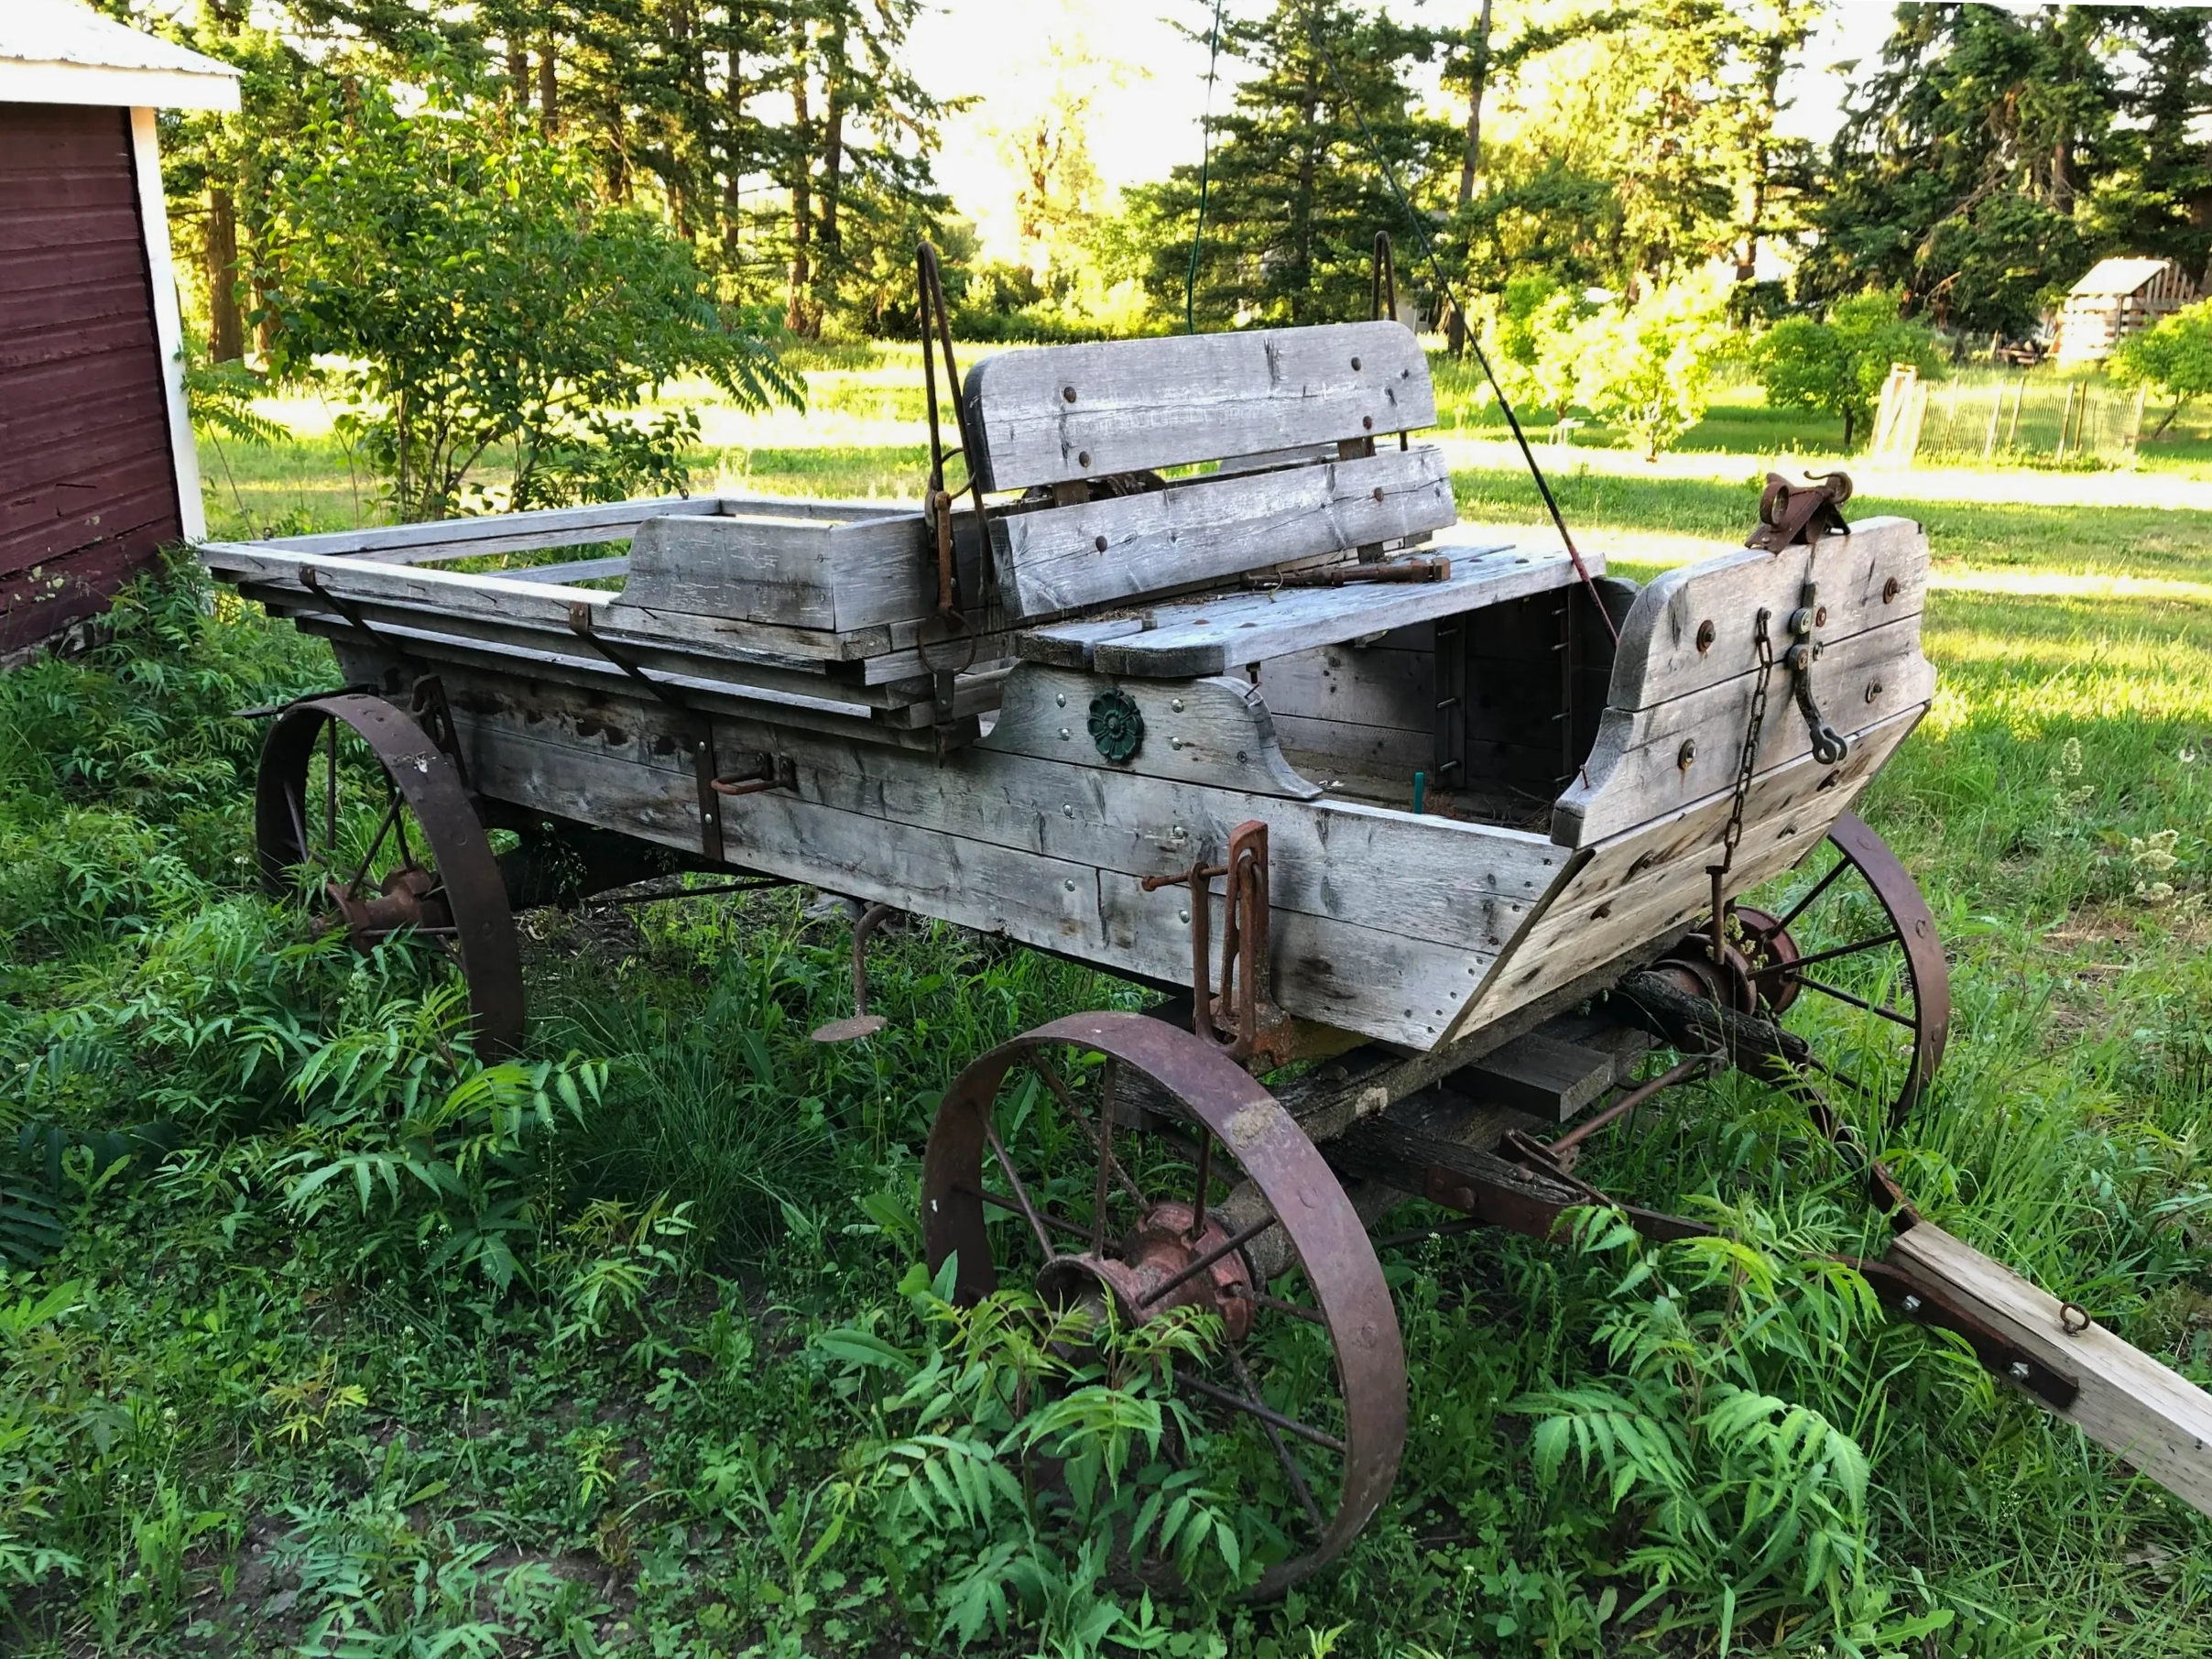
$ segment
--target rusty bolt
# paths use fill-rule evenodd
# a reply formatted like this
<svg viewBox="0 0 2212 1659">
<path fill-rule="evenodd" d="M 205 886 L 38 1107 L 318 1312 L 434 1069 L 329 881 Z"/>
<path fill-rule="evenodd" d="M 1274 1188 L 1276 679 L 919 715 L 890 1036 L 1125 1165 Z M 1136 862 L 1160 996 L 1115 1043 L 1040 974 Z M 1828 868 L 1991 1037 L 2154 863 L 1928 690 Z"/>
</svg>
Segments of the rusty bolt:
<svg viewBox="0 0 2212 1659">
<path fill-rule="evenodd" d="M 1885 581 L 1881 594 L 1882 603 L 1887 604 L 1894 601 L 1901 590 L 1901 585 L 1896 578 L 1892 577 Z"/>
<path fill-rule="evenodd" d="M 1826 613 L 1825 606 L 1816 607 L 1814 617 L 1814 624 L 1816 628 L 1825 627 L 1826 619 Z"/>
<path fill-rule="evenodd" d="M 1077 458 L 1080 465 L 1087 469 L 1091 462 L 1091 456 L 1089 452 L 1080 452 Z"/>
<path fill-rule="evenodd" d="M 1715 624 L 1708 619 L 1700 623 L 1695 638 L 1696 648 L 1700 654 L 1707 653 L 1716 638 L 1716 629 Z"/>
<path fill-rule="evenodd" d="M 1377 486 L 1372 493 L 1372 499 L 1378 504 L 1384 500 L 1384 491 L 1380 486 Z"/>
<path fill-rule="evenodd" d="M 1685 739 L 1680 747 L 1677 758 L 1678 769 L 1686 770 L 1695 759 L 1697 750 L 1694 739 Z"/>
<path fill-rule="evenodd" d="M 1870 704 L 1878 700 L 1884 689 L 1882 682 L 1878 678 L 1869 682 L 1866 689 L 1865 697 L 1866 702 Z"/>
<path fill-rule="evenodd" d="M 1355 356 L 1350 359 L 1352 369 L 1357 372 L 1360 370 L 1362 366 L 1361 358 Z"/>
<path fill-rule="evenodd" d="M 1102 553 L 1108 550 L 1108 538 L 1102 534 L 1095 538 L 1095 550 Z"/>
<path fill-rule="evenodd" d="M 1068 403 L 1072 404 L 1077 401 L 1077 394 L 1075 388 L 1071 385 L 1062 387 L 1062 398 Z"/>
<path fill-rule="evenodd" d="M 1372 416 L 1367 416 L 1363 418 L 1363 429 L 1371 431 L 1374 423 Z"/>
</svg>

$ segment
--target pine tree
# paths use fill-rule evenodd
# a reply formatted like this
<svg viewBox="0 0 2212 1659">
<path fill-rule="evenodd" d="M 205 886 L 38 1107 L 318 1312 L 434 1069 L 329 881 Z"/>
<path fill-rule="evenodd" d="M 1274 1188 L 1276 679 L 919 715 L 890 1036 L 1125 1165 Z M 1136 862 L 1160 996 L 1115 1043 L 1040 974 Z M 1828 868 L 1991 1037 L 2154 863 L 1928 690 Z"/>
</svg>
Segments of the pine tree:
<svg viewBox="0 0 2212 1659">
<path fill-rule="evenodd" d="M 1405 76 L 1408 64 L 1427 60 L 1438 46 L 1434 32 L 1358 13 L 1341 0 L 1281 0 L 1264 20 L 1224 20 L 1221 51 L 1247 61 L 1255 72 L 1238 87 L 1232 110 L 1211 120 L 1204 224 L 1198 244 L 1193 311 L 1213 326 L 1237 320 L 1299 325 L 1367 315 L 1374 236 L 1388 229 L 1411 245 L 1415 234 L 1382 171 L 1386 163 L 1419 213 L 1426 213 L 1459 160 L 1454 126 L 1417 112 Z M 1142 204 L 1167 234 L 1156 251 L 1150 285 L 1160 301 L 1180 313 L 1198 219 L 1201 166 L 1181 165 Z"/>
<path fill-rule="evenodd" d="M 2178 258 L 2193 278 L 2212 278 L 2212 12 L 2198 8 L 2138 6 L 2109 14 L 2110 26 L 2141 67 L 2119 96 L 2119 109 L 2127 125 L 2110 135 L 2113 176 L 2097 191 L 2093 206 L 2102 242 L 2115 250 Z"/>
<path fill-rule="evenodd" d="M 1902 5 L 1879 69 L 1858 90 L 1831 156 L 1827 196 L 1812 217 L 1821 237 L 1800 275 L 1803 294 L 1816 298 L 1886 284 L 1901 291 L 1908 308 L 1939 324 L 2016 332 L 2028 328 L 2052 294 L 2077 276 L 2097 253 L 2095 214 L 2080 211 L 2106 176 L 2118 93 L 2111 67 L 2109 15 L 2078 6 L 2022 16 L 1983 5 Z"/>
</svg>

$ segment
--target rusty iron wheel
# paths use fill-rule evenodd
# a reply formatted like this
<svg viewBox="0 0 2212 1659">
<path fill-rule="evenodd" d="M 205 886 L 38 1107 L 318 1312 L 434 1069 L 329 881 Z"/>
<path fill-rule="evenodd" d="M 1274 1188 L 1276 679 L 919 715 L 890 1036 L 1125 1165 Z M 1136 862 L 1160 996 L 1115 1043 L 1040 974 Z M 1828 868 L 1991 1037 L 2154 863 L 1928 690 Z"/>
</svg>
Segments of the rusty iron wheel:
<svg viewBox="0 0 2212 1659">
<path fill-rule="evenodd" d="M 511 1055 L 520 1047 L 525 1010 L 518 946 L 503 878 L 458 770 L 409 715 L 379 697 L 348 693 L 295 703 L 277 718 L 265 742 L 256 781 L 256 824 L 259 867 L 265 888 L 276 894 L 296 894 L 364 951 L 403 931 L 432 940 L 458 961 L 470 991 L 475 1050 L 486 1061 Z"/>
<path fill-rule="evenodd" d="M 1943 1060 L 1950 1016 L 1948 968 L 1932 913 L 1915 883 L 1888 845 L 1856 815 L 1846 813 L 1825 841 L 1782 882 L 1770 908 L 1734 907 L 1734 922 L 1760 1010 L 1808 1040 L 1821 1071 L 1880 1112 L 1880 1127 L 1893 1134 L 1923 1097 Z"/>
<path fill-rule="evenodd" d="M 1184 1306 L 1218 1314 L 1222 1337 L 1204 1367 L 1179 1360 L 1172 1380 L 1180 1402 L 1217 1432 L 1250 1435 L 1247 1498 L 1277 1507 L 1284 1551 L 1246 1594 L 1256 1599 L 1276 1597 L 1341 1554 L 1389 1492 L 1403 1447 L 1407 1411 L 1404 1350 L 1388 1286 L 1359 1216 L 1313 1145 L 1271 1096 L 1241 1068 L 1186 1031 L 1142 1015 L 1108 1011 L 1071 1016 L 1037 1029 L 972 1063 L 943 1098 L 927 1149 L 922 1181 L 924 1238 L 932 1272 L 956 1255 L 955 1296 L 969 1304 L 995 1291 L 1007 1272 L 1056 1304 L 1110 1303 L 1124 1328 Z M 1138 1100 L 1182 1132 L 1148 1135 L 1124 1126 L 1104 1100 Z M 1300 1383 L 1319 1398 L 1291 1395 Z"/>
</svg>

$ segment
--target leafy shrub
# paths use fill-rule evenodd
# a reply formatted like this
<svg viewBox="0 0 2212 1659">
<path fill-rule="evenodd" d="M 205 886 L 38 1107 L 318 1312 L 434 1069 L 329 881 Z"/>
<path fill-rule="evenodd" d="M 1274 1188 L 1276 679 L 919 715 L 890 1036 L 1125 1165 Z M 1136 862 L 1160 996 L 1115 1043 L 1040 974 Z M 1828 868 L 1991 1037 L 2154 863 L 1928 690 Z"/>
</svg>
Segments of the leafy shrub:
<svg viewBox="0 0 2212 1659">
<path fill-rule="evenodd" d="M 271 182 L 272 209 L 256 278 L 277 332 L 278 372 L 304 372 L 318 353 L 354 365 L 333 371 L 354 405 L 348 425 L 388 482 L 391 508 L 400 519 L 440 518 L 485 491 L 477 474 L 496 445 L 512 449 L 507 506 L 619 497 L 682 476 L 681 451 L 697 429 L 681 417 L 638 427 L 608 415 L 635 409 L 648 390 L 683 373 L 702 373 L 744 409 L 799 401 L 798 382 L 777 363 L 763 318 L 725 309 L 689 246 L 646 210 L 600 205 L 589 158 L 542 139 L 519 110 L 438 89 L 420 114 L 403 115 L 381 83 L 351 81 L 313 115 Z"/>
<path fill-rule="evenodd" d="M 1575 398 L 1601 419 L 1619 420 L 1651 461 L 1704 417 L 1716 369 L 1730 346 L 1727 285 L 1716 276 L 1653 287 L 1623 311 L 1599 312 L 1576 324 L 1555 350 L 1570 352 L 1576 369 Z"/>
<path fill-rule="evenodd" d="M 2163 317 L 2156 324 L 2128 338 L 2114 352 L 2108 367 L 2115 385 L 2141 386 L 2172 401 L 2170 409 L 2148 435 L 2152 440 L 2163 435 L 2186 408 L 2212 391 L 2212 300 L 2205 300 Z"/>
<path fill-rule="evenodd" d="M 1926 377 L 1941 373 L 1943 363 L 1933 332 L 1923 323 L 1901 318 L 1897 295 L 1880 289 L 1836 302 L 1826 318 L 1788 317 L 1774 324 L 1753 348 L 1752 360 L 1771 405 L 1818 410 L 1842 419 L 1844 446 L 1847 451 L 1869 429 L 1879 395 L 1893 364 L 1910 364 Z"/>
</svg>

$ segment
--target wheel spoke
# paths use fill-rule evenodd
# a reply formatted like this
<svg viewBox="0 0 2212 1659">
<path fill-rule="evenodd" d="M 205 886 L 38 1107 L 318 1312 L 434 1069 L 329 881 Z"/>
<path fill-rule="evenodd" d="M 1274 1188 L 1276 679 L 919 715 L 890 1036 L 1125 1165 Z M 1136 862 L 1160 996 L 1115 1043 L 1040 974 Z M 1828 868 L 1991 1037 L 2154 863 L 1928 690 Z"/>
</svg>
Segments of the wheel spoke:
<svg viewBox="0 0 2212 1659">
<path fill-rule="evenodd" d="M 1917 1030 L 1916 1021 L 1890 1007 L 1873 1004 L 1840 988 L 1802 975 L 1793 975 L 1795 981 L 1803 987 L 1889 1020 L 1909 1030 Z"/>
<path fill-rule="evenodd" d="M 1752 978 L 1763 978 L 1790 974 L 1809 966 L 1853 955 L 1885 944 L 1902 944 L 1901 935 L 1893 931 L 1882 935 L 1800 956 L 1789 962 L 1779 962 L 1753 971 Z"/>
<path fill-rule="evenodd" d="M 1036 1216 L 1044 1225 L 1080 1239 L 1088 1239 L 1090 1230 L 1079 1223 L 1047 1211 L 1040 1211 Z M 986 1190 L 973 1195 L 983 1202 L 1009 1212 L 1019 1213 L 1019 1207 L 1011 1198 Z"/>
<path fill-rule="evenodd" d="M 1326 1319 L 1319 1311 L 1268 1293 L 1234 1283 L 1224 1288 L 1224 1293 L 1250 1303 L 1255 1306 L 1280 1313 L 1326 1327 Z"/>
<path fill-rule="evenodd" d="M 1186 1372 L 1178 1378 L 1177 1386 L 1188 1388 L 1203 1395 L 1251 1414 L 1263 1423 L 1342 1455 L 1346 1451 L 1344 1440 L 1269 1408 L 1259 1402 Z"/>
<path fill-rule="evenodd" d="M 1160 1300 L 1191 1279 L 1206 1271 L 1234 1251 L 1242 1248 L 1260 1234 L 1277 1224 L 1277 1217 L 1271 1213 L 1222 1242 L 1147 1293 L 1139 1300 L 1139 1306 L 1148 1306 Z"/>
<path fill-rule="evenodd" d="M 1301 1470 L 1282 1438 L 1281 1433 L 1275 1424 L 1262 1419 L 1262 1426 L 1282 1466 L 1294 1492 L 1317 1533 L 1325 1529 L 1325 1520 Z M 1257 1402 L 1262 1393 L 1240 1354 L 1232 1347 L 1226 1353 L 1244 1393 Z"/>
<path fill-rule="evenodd" d="M 1836 863 L 1783 915 L 1776 920 L 1769 933 L 1784 932 L 1847 868 L 1852 868 L 1851 862 L 1839 852 Z"/>
<path fill-rule="evenodd" d="M 1112 1154 L 1110 1144 L 1102 1146 L 1099 1132 L 1092 1128 L 1086 1116 L 1077 1105 L 1071 1091 L 1050 1066 L 1034 1054 L 1029 1057 L 1029 1065 L 1051 1088 L 1065 1114 L 1100 1154 L 1130 1197 L 1141 1209 L 1147 1202 L 1142 1189 Z M 1100 1117 L 1103 1124 L 1108 1114 L 1102 1100 Z"/>
<path fill-rule="evenodd" d="M 395 790 L 387 802 L 387 806 L 369 846 L 346 885 L 348 895 L 354 893 L 366 878 L 376 855 L 384 843 L 386 836 L 398 818 L 402 801 Z"/>
<path fill-rule="evenodd" d="M 1048 1261 L 1055 1260 L 1057 1253 L 1023 1183 L 1019 1176 L 994 1125 L 986 1126 L 989 1145 L 1012 1189 L 1020 1211 L 1029 1222 Z"/>
</svg>

